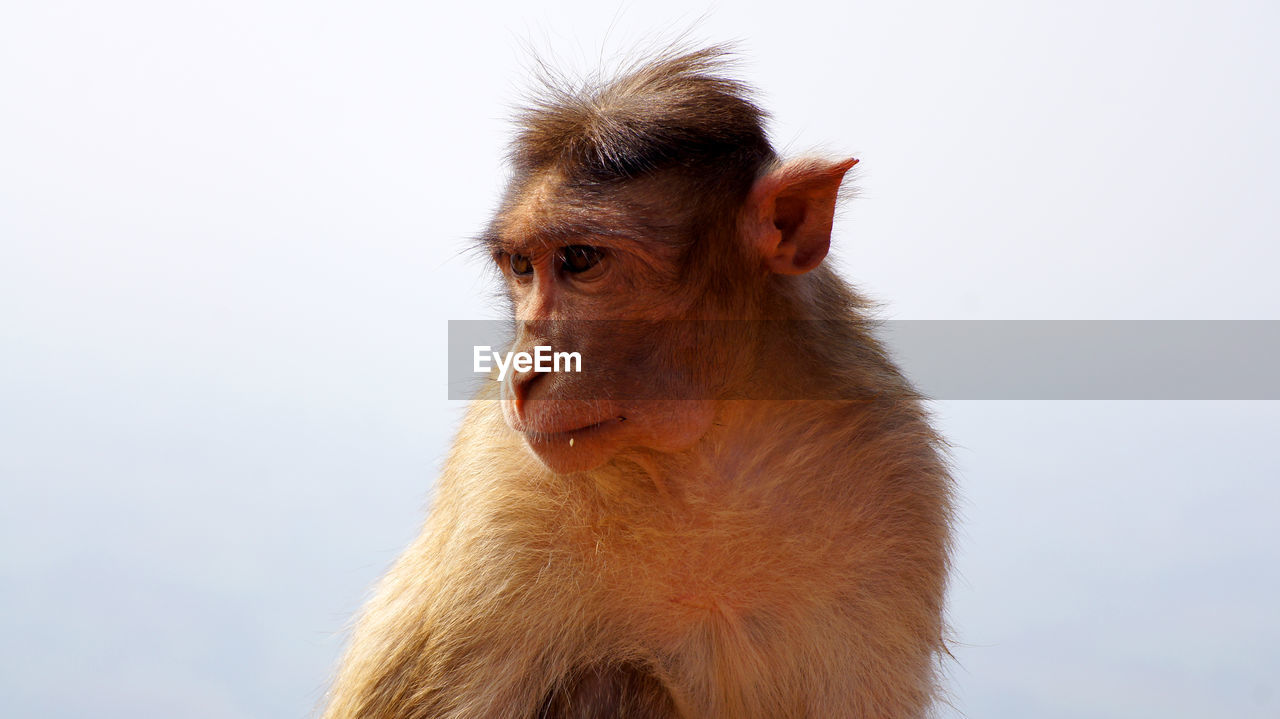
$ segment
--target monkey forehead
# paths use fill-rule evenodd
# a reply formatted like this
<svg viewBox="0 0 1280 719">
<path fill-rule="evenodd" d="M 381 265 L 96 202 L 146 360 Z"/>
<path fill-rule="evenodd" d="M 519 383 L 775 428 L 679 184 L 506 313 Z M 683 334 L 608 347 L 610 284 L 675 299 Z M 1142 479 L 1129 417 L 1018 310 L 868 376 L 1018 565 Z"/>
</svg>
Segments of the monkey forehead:
<svg viewBox="0 0 1280 719">
<path fill-rule="evenodd" d="M 484 237 L 486 243 L 504 251 L 518 252 L 548 245 L 578 244 L 617 245 L 629 243 L 666 246 L 679 244 L 684 223 L 653 199 L 657 194 L 644 179 L 605 185 L 585 184 L 569 180 L 556 171 L 546 171 L 515 186 Z"/>
<path fill-rule="evenodd" d="M 585 216 L 595 215 L 599 217 L 599 212 L 592 213 L 584 212 L 582 199 L 566 192 L 564 179 L 559 173 L 547 172 L 530 179 L 517 189 L 512 200 L 502 213 L 499 225 L 501 235 L 507 242 L 536 241 L 552 233 L 555 228 L 563 228 L 573 225 L 584 225 Z M 595 224 L 606 226 L 610 224 L 599 219 Z M 588 226 L 582 229 L 595 229 Z"/>
</svg>

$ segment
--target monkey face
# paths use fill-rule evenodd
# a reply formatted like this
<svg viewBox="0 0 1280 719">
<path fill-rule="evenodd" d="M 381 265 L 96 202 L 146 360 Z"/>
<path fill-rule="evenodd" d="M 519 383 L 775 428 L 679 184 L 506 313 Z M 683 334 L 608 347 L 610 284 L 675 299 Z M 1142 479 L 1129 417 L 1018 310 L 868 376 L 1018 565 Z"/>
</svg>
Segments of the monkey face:
<svg viewBox="0 0 1280 719">
<path fill-rule="evenodd" d="M 672 452 L 691 446 L 711 425 L 715 380 L 706 349 L 684 319 L 698 301 L 681 283 L 679 223 L 663 216 L 650 200 L 653 190 L 639 183 L 606 191 L 584 191 L 550 172 L 523 183 L 491 230 L 494 261 L 504 277 L 517 329 L 513 352 L 573 354 L 581 358 L 578 371 L 560 371 L 552 365 L 517 367 L 502 382 L 503 413 L 508 425 L 524 437 L 530 449 L 554 472 L 581 471 L 597 467 L 630 447 Z"/>
</svg>

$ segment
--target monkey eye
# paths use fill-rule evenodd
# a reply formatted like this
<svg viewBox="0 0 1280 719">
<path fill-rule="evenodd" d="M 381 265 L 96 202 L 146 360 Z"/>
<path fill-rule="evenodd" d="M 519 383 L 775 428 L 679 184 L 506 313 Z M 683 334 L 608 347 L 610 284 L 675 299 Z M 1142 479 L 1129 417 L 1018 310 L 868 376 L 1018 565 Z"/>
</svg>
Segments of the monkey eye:
<svg viewBox="0 0 1280 719">
<path fill-rule="evenodd" d="M 603 251 L 596 247 L 584 245 L 573 245 L 565 247 L 561 250 L 561 263 L 564 270 L 571 274 L 583 273 L 597 265 L 603 257 Z"/>
<path fill-rule="evenodd" d="M 531 260 L 526 256 L 512 253 L 509 257 L 509 266 L 513 275 L 524 276 L 533 273 L 533 266 Z"/>
</svg>

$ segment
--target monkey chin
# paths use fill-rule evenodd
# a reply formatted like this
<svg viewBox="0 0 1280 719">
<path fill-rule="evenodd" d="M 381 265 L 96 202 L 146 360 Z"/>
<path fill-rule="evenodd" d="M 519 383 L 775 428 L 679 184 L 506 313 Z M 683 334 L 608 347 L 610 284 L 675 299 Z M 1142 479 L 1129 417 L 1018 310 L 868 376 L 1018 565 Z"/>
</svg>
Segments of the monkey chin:
<svg viewBox="0 0 1280 719">
<path fill-rule="evenodd" d="M 627 418 L 619 416 L 574 430 L 550 433 L 526 431 L 522 433 L 527 445 L 537 458 L 551 471 L 560 474 L 589 471 L 607 463 L 621 448 L 627 428 Z"/>
</svg>

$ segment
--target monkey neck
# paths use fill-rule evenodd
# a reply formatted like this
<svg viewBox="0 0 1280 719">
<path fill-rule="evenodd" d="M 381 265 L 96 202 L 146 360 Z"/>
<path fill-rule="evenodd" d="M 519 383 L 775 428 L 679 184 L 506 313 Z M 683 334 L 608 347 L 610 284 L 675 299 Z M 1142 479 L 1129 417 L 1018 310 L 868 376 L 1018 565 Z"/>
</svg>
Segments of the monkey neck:
<svg viewBox="0 0 1280 719">
<path fill-rule="evenodd" d="M 803 275 L 770 275 L 765 298 L 762 304 L 768 317 L 787 320 L 860 320 L 870 308 L 870 303 L 860 296 L 828 266 L 824 264 Z"/>
<path fill-rule="evenodd" d="M 605 486 L 632 487 L 636 477 L 651 485 L 659 495 L 677 498 L 734 487 L 758 477 L 768 485 L 769 475 L 790 464 L 786 461 L 765 461 L 777 452 L 809 453 L 825 456 L 832 441 L 814 428 L 827 428 L 828 433 L 861 421 L 867 407 L 916 397 L 875 338 L 867 315 L 870 305 L 830 269 L 823 266 L 801 276 L 770 276 L 754 297 L 741 293 L 735 301 L 707 304 L 713 317 L 735 317 L 735 321 L 711 323 L 728 332 L 715 344 L 728 349 L 719 356 L 724 383 L 715 394 L 716 410 L 712 429 L 684 451 L 662 452 L 634 448 L 617 456 L 604 469 Z"/>
<path fill-rule="evenodd" d="M 734 328 L 734 352 L 725 354 L 725 389 L 721 397 L 732 399 L 823 400 L 864 398 L 871 387 L 883 387 L 888 377 L 896 387 L 901 381 L 874 335 L 874 322 L 868 318 L 872 306 L 824 264 L 811 272 L 797 276 L 769 275 L 764 286 L 738 316 L 757 319 L 743 328 Z"/>
<path fill-rule="evenodd" d="M 671 454 L 639 449 L 622 453 L 613 462 L 595 471 L 592 484 L 610 514 L 623 514 L 644 525 L 655 511 L 665 515 L 675 510 L 691 520 L 726 511 L 769 512 L 786 499 L 788 488 L 820 477 L 811 477 L 813 465 L 827 466 L 833 448 L 844 449 L 867 428 L 874 413 L 867 411 L 867 404 L 847 401 L 731 400 L 718 403 L 715 426 L 689 449 Z M 644 487 L 649 491 L 636 493 L 635 487 Z"/>
<path fill-rule="evenodd" d="M 725 490 L 728 499 L 746 483 L 759 482 L 766 486 L 778 479 L 779 469 L 795 466 L 790 460 L 778 460 L 778 454 L 828 456 L 833 436 L 856 426 L 866 431 L 868 418 L 900 400 L 914 401 L 915 395 L 877 342 L 866 314 L 869 305 L 834 273 L 821 268 L 805 276 L 785 278 L 769 303 L 760 303 L 749 316 L 764 318 L 734 327 L 735 339 L 747 345 L 722 343 L 734 350 L 725 354 L 727 382 L 717 397 L 714 426 L 687 451 L 672 453 L 628 452 L 624 462 L 651 482 L 660 495 L 681 497 Z M 800 347 L 811 350 L 800 355 L 795 350 Z"/>
</svg>

